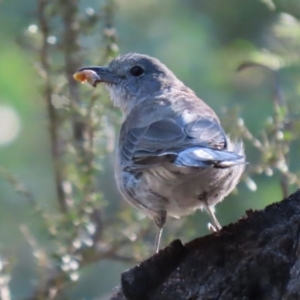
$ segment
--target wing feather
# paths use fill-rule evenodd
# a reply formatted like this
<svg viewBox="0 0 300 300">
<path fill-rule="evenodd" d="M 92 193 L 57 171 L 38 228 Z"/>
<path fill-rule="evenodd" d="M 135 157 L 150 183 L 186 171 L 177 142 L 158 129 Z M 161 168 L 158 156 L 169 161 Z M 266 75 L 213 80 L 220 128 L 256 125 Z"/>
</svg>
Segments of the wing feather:
<svg viewBox="0 0 300 300">
<path fill-rule="evenodd" d="M 147 168 L 154 165 L 169 161 L 181 166 L 201 167 L 216 166 L 223 160 L 227 162 L 228 166 L 241 159 L 240 155 L 227 151 L 227 137 L 217 117 L 213 114 L 203 114 L 191 113 L 188 109 L 179 115 L 170 110 L 168 114 L 159 112 L 155 115 L 148 116 L 144 111 L 133 114 L 122 126 L 120 138 L 120 152 L 122 165 L 133 170 Z M 131 124 L 137 123 L 140 127 L 135 127 Z M 224 151 L 224 155 L 222 157 L 222 151 Z M 150 112 L 152 110 L 146 107 Z M 187 150 L 191 148 L 195 150 Z"/>
</svg>

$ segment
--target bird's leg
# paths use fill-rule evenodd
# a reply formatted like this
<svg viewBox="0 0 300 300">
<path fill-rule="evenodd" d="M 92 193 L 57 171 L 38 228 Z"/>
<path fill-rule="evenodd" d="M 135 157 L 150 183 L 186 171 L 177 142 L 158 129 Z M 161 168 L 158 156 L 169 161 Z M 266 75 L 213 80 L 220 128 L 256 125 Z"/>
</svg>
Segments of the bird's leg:
<svg viewBox="0 0 300 300">
<path fill-rule="evenodd" d="M 211 207 L 206 204 L 205 207 L 206 209 L 213 221 L 214 225 L 213 226 L 210 222 L 208 225 L 209 230 L 215 232 L 219 231 L 223 228 L 222 227 L 216 217 L 212 207 Z"/>
<path fill-rule="evenodd" d="M 162 234 L 163 230 L 163 226 L 162 228 L 158 228 L 158 231 L 156 235 L 155 241 L 155 245 L 154 248 L 155 246 L 154 250 L 156 254 L 157 253 L 159 252 L 159 248 Z"/>
<path fill-rule="evenodd" d="M 160 245 L 161 238 L 163 230 L 163 226 L 165 225 L 166 221 L 167 214 L 166 211 L 161 211 L 154 217 L 154 221 L 157 227 L 158 227 L 158 231 L 156 235 L 155 242 L 155 253 L 158 253 Z"/>
</svg>

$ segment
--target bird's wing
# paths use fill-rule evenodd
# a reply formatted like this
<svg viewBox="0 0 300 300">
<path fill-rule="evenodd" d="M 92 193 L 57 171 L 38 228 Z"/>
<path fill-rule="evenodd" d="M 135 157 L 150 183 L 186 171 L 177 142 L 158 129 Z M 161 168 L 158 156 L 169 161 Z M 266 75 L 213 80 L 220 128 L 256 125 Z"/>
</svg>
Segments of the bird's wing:
<svg viewBox="0 0 300 300">
<path fill-rule="evenodd" d="M 219 149 L 219 150 L 227 148 L 227 140 L 226 135 L 223 129 L 218 120 L 215 116 L 206 114 L 206 115 L 195 114 L 191 113 L 187 110 L 182 113 L 179 123 L 180 122 L 189 140 L 195 145 L 204 146 L 215 149 Z"/>
<path fill-rule="evenodd" d="M 230 166 L 231 162 L 241 158 L 238 154 L 226 151 L 227 143 L 226 136 L 218 120 L 210 117 L 191 115 L 187 117 L 183 115 L 178 118 L 166 118 L 157 120 L 143 127 L 135 127 L 128 130 L 122 129 L 120 139 L 121 139 L 120 146 L 121 161 L 123 166 L 132 169 L 138 169 L 145 168 L 168 161 L 173 162 L 179 166 L 200 167 L 216 166 L 221 167 L 225 167 Z"/>
<path fill-rule="evenodd" d="M 120 145 L 121 161 L 123 166 L 129 166 L 134 169 L 143 167 L 163 162 L 164 161 L 170 160 L 176 156 L 179 148 L 182 148 L 185 140 L 186 140 L 186 134 L 181 126 L 172 119 L 168 118 L 158 120 L 144 127 L 135 127 L 122 134 L 121 130 L 121 141 Z"/>
</svg>

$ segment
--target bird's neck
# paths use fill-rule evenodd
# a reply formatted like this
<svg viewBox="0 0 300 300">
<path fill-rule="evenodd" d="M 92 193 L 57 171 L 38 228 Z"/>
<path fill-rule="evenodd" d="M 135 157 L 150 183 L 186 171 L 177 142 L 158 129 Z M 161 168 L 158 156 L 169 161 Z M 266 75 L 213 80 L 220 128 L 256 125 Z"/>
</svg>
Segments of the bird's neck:
<svg viewBox="0 0 300 300">
<path fill-rule="evenodd" d="M 145 91 L 136 93 L 122 87 L 116 85 L 114 86 L 107 86 L 107 90 L 109 91 L 110 97 L 114 105 L 115 106 L 120 108 L 125 118 L 130 114 L 133 108 L 139 105 L 143 102 L 152 102 L 154 103 L 156 99 L 163 98 L 170 98 L 171 101 L 173 97 L 174 98 L 172 94 L 175 90 L 179 93 L 188 91 L 193 92 L 189 88 L 185 87 L 183 83 L 178 80 L 177 84 L 167 85 L 169 84 L 162 85 L 160 89 L 154 92 L 149 92 Z"/>
</svg>

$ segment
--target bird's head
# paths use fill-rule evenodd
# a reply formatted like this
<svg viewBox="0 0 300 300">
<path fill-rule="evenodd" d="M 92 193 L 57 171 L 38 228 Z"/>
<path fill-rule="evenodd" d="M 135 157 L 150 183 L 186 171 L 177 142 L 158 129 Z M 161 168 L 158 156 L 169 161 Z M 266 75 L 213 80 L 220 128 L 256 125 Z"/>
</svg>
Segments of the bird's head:
<svg viewBox="0 0 300 300">
<path fill-rule="evenodd" d="M 149 56 L 135 53 L 131 53 L 117 57 L 106 67 L 85 67 L 78 70 L 78 72 L 88 70 L 95 72 L 98 77 L 95 82 L 103 82 L 109 91 L 111 99 L 116 106 L 120 107 L 120 108 L 126 116 L 134 106 L 148 99 L 150 99 L 175 85 L 182 84 L 168 68 L 157 59 Z"/>
</svg>

